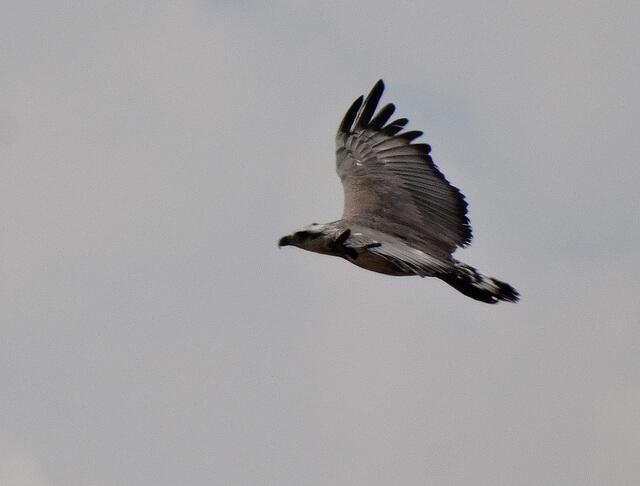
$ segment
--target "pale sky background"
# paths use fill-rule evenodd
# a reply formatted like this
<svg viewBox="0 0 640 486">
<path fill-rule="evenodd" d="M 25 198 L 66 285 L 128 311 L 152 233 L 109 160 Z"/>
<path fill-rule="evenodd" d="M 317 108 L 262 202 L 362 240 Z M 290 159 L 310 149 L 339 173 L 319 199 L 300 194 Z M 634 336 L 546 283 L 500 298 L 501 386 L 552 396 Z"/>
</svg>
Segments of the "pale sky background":
<svg viewBox="0 0 640 486">
<path fill-rule="evenodd" d="M 439 1 L 423 2 L 0 1 L 0 486 L 239 486 L 288 485 L 445 486 L 640 485 L 640 91 L 640 5 L 631 1 Z M 468 196 L 475 245 L 456 256 L 517 286 L 523 302 L 490 306 L 466 298 L 437 280 L 384 277 L 332 258 L 276 246 L 277 238 L 307 223 L 337 220 L 342 209 L 342 188 L 334 172 L 333 135 L 345 108 L 382 76 L 388 85 L 385 97 L 424 134 L 442 171 Z"/>
</svg>

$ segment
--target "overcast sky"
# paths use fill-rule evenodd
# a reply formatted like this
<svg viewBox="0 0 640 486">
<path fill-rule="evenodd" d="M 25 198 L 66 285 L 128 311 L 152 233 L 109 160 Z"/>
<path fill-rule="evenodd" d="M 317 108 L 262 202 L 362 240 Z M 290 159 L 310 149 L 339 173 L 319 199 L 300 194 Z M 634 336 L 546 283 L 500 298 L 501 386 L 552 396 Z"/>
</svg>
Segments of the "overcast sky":
<svg viewBox="0 0 640 486">
<path fill-rule="evenodd" d="M 243 486 L 282 485 L 445 486 L 640 485 L 640 135 L 640 39 L 638 2 L 560 1 L 301 2 L 207 1 L 0 1 L 0 485 L 5 486 Z M 432 155 L 446 176 L 467 195 L 476 240 L 455 256 L 519 288 L 523 302 L 491 306 L 468 299 L 435 279 L 384 277 L 331 258 L 276 245 L 277 238 L 307 223 L 337 220 L 342 210 L 342 190 L 334 169 L 334 132 L 345 109 L 380 77 L 387 83 L 386 96 L 433 147 Z"/>
</svg>

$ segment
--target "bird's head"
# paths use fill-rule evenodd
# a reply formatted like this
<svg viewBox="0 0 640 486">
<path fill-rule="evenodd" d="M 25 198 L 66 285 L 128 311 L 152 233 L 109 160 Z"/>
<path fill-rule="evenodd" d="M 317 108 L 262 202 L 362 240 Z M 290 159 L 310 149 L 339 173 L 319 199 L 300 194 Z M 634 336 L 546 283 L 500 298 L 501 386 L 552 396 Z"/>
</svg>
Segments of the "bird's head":
<svg viewBox="0 0 640 486">
<path fill-rule="evenodd" d="M 294 246 L 311 251 L 322 252 L 325 248 L 325 226 L 317 223 L 313 223 L 281 238 L 278 242 L 278 247 L 287 246 Z"/>
</svg>

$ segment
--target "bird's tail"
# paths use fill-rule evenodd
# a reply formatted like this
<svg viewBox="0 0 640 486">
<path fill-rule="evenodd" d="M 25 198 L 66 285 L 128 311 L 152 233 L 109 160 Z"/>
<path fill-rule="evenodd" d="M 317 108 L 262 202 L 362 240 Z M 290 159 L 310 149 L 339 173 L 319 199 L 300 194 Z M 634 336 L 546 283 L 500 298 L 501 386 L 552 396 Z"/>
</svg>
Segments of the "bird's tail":
<svg viewBox="0 0 640 486">
<path fill-rule="evenodd" d="M 502 301 L 515 302 L 519 301 L 519 293 L 511 285 L 493 278 L 485 276 L 474 268 L 458 261 L 454 261 L 454 267 L 451 273 L 439 276 L 441 279 L 463 294 L 476 300 L 492 304 Z"/>
</svg>

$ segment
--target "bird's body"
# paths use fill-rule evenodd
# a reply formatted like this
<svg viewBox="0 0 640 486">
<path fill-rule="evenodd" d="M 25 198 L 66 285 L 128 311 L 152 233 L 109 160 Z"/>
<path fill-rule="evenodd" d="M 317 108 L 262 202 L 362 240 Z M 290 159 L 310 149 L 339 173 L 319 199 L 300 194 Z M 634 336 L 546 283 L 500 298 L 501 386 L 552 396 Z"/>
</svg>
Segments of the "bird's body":
<svg viewBox="0 0 640 486">
<path fill-rule="evenodd" d="M 374 114 L 384 89 L 383 81 L 378 81 L 363 104 L 363 97 L 359 97 L 348 110 L 338 130 L 336 138 L 336 167 L 344 188 L 345 204 L 342 219 L 326 224 L 311 224 L 279 240 L 279 246 L 293 245 L 314 252 L 341 257 L 365 269 L 387 275 L 404 276 L 438 277 L 469 297 L 488 303 L 519 300 L 517 291 L 507 284 L 481 274 L 473 268 L 454 259 L 452 255 L 456 248 L 468 245 L 472 237 L 470 224 L 466 214 L 467 204 L 461 192 L 449 183 L 433 162 L 429 154 L 431 149 L 429 145 L 410 143 L 423 132 L 411 131 L 401 132 L 408 121 L 403 118 L 387 123 L 396 108 L 390 103 Z"/>
</svg>

